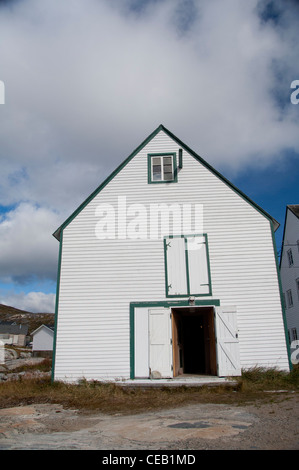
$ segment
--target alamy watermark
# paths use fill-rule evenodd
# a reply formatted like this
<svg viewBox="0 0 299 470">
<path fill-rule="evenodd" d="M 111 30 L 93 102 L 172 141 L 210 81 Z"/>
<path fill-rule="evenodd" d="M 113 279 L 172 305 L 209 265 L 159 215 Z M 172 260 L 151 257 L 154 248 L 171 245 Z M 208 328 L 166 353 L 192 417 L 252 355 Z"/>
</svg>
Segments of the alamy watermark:
<svg viewBox="0 0 299 470">
<path fill-rule="evenodd" d="M 1 79 L 0 81 L 0 104 L 5 104 L 5 86 L 3 81 Z"/>
<path fill-rule="evenodd" d="M 194 203 L 181 204 L 177 203 L 170 204 L 162 203 L 143 204 L 139 203 L 127 204 L 127 196 L 119 196 L 115 205 L 104 203 L 100 204 L 96 207 L 95 214 L 97 221 L 95 227 L 95 237 L 100 240 L 106 239 L 115 240 L 113 239 L 123 240 L 127 239 L 134 240 L 158 240 L 167 235 L 194 235 L 203 233 L 203 205 Z"/>
<path fill-rule="evenodd" d="M 296 90 L 292 92 L 290 98 L 292 104 L 298 104 L 299 102 L 299 80 L 295 80 L 291 82 L 291 88 L 294 89 Z"/>
<path fill-rule="evenodd" d="M 291 356 L 291 360 L 292 364 L 299 364 L 299 340 L 293 340 L 290 346 L 293 351 L 292 350 Z"/>
</svg>

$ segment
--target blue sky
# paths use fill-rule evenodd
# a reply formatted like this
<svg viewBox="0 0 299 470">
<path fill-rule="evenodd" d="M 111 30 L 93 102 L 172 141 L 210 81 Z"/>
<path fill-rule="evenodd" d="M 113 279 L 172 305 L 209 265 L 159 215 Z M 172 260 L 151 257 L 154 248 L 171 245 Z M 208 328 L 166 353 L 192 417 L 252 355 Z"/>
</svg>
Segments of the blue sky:
<svg viewBox="0 0 299 470">
<path fill-rule="evenodd" d="M 299 106 L 291 102 L 291 82 L 299 79 L 299 51 L 298 46 L 299 2 L 293 0 L 74 0 L 0 0 L 0 80 L 5 84 L 5 104 L 0 104 L 0 302 L 30 311 L 54 311 L 58 253 L 58 243 L 51 234 L 90 193 L 161 123 L 282 224 L 276 234 L 278 249 L 281 243 L 286 205 L 299 203 Z"/>
</svg>

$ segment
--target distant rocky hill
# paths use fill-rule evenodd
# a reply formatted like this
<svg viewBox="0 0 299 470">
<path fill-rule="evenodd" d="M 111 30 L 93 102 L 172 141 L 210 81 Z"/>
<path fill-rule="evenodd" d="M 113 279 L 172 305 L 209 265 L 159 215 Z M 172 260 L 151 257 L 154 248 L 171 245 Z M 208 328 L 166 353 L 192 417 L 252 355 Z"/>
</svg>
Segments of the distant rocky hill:
<svg viewBox="0 0 299 470">
<path fill-rule="evenodd" d="M 0 304 L 0 321 L 12 321 L 23 324 L 28 324 L 28 333 L 30 334 L 36 329 L 43 324 L 54 325 L 55 317 L 55 313 L 34 313 L 18 309 L 13 307 Z"/>
</svg>

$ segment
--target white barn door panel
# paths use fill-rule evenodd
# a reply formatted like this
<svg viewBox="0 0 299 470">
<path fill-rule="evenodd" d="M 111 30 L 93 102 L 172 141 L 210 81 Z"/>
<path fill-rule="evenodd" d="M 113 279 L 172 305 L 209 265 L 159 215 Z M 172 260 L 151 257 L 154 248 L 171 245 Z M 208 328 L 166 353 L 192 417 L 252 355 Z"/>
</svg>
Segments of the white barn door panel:
<svg viewBox="0 0 299 470">
<path fill-rule="evenodd" d="M 218 371 L 218 376 L 237 376 L 241 375 L 241 373 L 238 333 L 237 324 L 237 314 L 236 307 L 217 307 L 215 310 L 217 349 Z"/>
<path fill-rule="evenodd" d="M 134 336 L 134 346 L 135 354 L 134 358 L 135 366 L 135 378 L 149 378 L 149 334 L 148 307 L 145 307 L 139 308 L 135 308 L 134 315 L 134 323 L 135 327 Z"/>
<path fill-rule="evenodd" d="M 186 240 L 188 252 L 189 283 L 190 294 L 209 294 L 209 283 L 208 266 L 207 257 L 206 240 L 204 236 L 195 236 L 191 237 L 186 237 Z"/>
<path fill-rule="evenodd" d="M 186 267 L 185 240 L 183 237 L 176 237 L 172 238 L 170 237 L 165 239 L 166 256 L 167 276 L 167 289 L 168 295 L 184 295 L 188 294 L 187 284 Z"/>
<path fill-rule="evenodd" d="M 170 310 L 165 308 L 149 309 L 149 352 L 150 368 L 152 377 L 163 378 L 172 377 L 172 356 L 171 333 Z"/>
</svg>

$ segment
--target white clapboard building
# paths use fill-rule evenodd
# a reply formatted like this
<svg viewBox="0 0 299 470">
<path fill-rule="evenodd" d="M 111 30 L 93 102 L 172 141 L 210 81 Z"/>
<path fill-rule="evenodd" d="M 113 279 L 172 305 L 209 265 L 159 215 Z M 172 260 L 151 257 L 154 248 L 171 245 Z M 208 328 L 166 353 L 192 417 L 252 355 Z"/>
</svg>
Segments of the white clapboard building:
<svg viewBox="0 0 299 470">
<path fill-rule="evenodd" d="M 192 374 L 224 377 L 241 375 L 241 370 L 259 366 L 289 370 L 290 364 L 274 237 L 274 232 L 279 224 L 161 124 L 80 206 L 54 233 L 60 244 L 59 267 L 56 306 L 56 321 L 54 345 L 53 379 L 74 382 L 82 378 L 89 380 L 110 380 L 145 378 L 170 378 Z"/>
<path fill-rule="evenodd" d="M 286 311 L 286 316 L 288 332 L 288 337 L 294 359 L 297 358 L 295 351 L 299 345 L 299 261 L 299 204 L 295 205 L 288 205 L 286 209 L 284 230 L 280 263 L 280 269 L 282 285 Z M 298 363 L 298 358 L 295 362 Z"/>
</svg>

